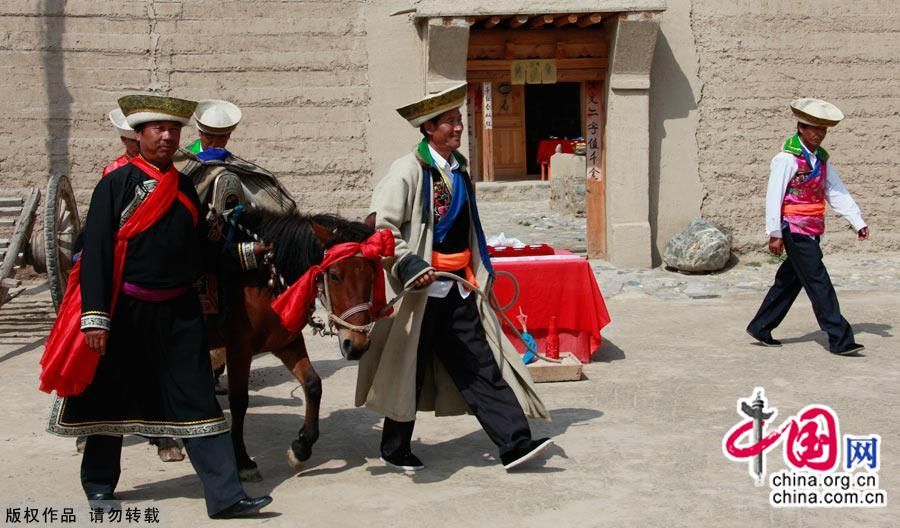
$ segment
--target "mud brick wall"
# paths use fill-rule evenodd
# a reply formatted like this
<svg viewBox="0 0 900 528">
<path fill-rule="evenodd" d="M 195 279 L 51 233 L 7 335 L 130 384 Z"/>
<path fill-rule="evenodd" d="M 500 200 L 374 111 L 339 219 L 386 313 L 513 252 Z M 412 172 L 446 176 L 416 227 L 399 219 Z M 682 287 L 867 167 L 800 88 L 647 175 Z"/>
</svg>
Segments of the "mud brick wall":
<svg viewBox="0 0 900 528">
<path fill-rule="evenodd" d="M 368 99 L 365 30 L 360 1 L 262 1 L 5 0 L 0 3 L 0 109 L 5 120 L 0 129 L 0 173 L 7 191 L 34 185 L 43 188 L 50 170 L 70 173 L 81 202 L 86 202 L 103 166 L 122 151 L 105 115 L 123 93 L 148 90 L 188 98 L 219 98 L 233 101 L 243 109 L 244 118 L 229 144 L 230 150 L 275 172 L 307 210 L 353 213 L 366 206 L 370 192 L 371 170 L 366 161 L 365 125 Z M 194 128 L 184 128 L 182 142 L 186 144 L 197 137 Z"/>
<path fill-rule="evenodd" d="M 900 173 L 897 161 L 897 143 L 900 132 L 900 15 L 896 2 L 885 0 L 865 0 L 850 2 L 836 0 L 791 2 L 750 0 L 722 2 L 718 0 L 694 0 L 691 20 L 697 51 L 702 92 L 699 103 L 700 119 L 697 129 L 699 173 L 704 192 L 701 209 L 704 217 L 733 229 L 737 248 L 745 251 L 764 244 L 764 197 L 770 161 L 795 124 L 786 105 L 794 98 L 804 96 L 828 99 L 846 114 L 846 120 L 829 132 L 824 144 L 871 227 L 873 247 L 900 250 L 900 220 L 896 214 L 900 192 Z M 855 246 L 853 234 L 840 217 L 829 211 L 825 243 L 836 249 L 852 250 Z"/>
</svg>

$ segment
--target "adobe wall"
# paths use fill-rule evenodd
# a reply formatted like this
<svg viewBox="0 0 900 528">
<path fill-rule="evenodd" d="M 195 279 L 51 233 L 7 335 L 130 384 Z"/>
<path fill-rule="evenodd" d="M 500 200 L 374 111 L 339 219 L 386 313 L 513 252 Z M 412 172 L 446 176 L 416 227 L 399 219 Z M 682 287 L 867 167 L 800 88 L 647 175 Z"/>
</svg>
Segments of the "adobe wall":
<svg viewBox="0 0 900 528">
<path fill-rule="evenodd" d="M 824 98 L 839 106 L 847 119 L 830 132 L 824 143 L 872 229 L 871 244 L 857 245 L 843 220 L 829 211 L 826 245 L 849 251 L 900 248 L 900 221 L 896 212 L 900 186 L 896 149 L 900 128 L 897 111 L 900 106 L 900 15 L 895 2 L 884 0 L 841 1 L 835 0 L 785 2 L 750 0 L 722 2 L 717 0 L 672 0 L 669 7 L 692 4 L 691 21 L 699 64 L 700 96 L 696 139 L 703 216 L 734 229 L 735 243 L 740 251 L 755 250 L 764 245 L 764 198 L 770 160 L 796 126 L 788 107 L 790 100 L 803 96 Z"/>
<path fill-rule="evenodd" d="M 0 112 L 5 117 L 0 129 L 0 173 L 7 188 L 44 187 L 49 170 L 69 171 L 84 202 L 105 164 L 122 152 L 105 116 L 122 93 L 151 90 L 188 98 L 224 98 L 242 107 L 244 118 L 228 146 L 232 151 L 275 172 L 307 210 L 348 212 L 366 207 L 372 173 L 365 140 L 368 103 L 366 28 L 362 1 L 306 1 L 298 2 L 193 0 L 189 1 L 77 0 L 9 0 L 0 3 Z M 182 140 L 185 144 L 197 137 L 193 129 L 185 128 Z"/>
</svg>

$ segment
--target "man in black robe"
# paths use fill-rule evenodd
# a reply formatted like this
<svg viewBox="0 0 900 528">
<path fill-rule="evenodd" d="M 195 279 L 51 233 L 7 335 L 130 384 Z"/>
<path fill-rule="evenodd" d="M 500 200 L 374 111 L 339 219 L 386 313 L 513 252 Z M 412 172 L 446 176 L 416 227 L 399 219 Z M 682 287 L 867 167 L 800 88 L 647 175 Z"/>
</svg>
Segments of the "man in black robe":
<svg viewBox="0 0 900 528">
<path fill-rule="evenodd" d="M 227 424 L 216 399 L 203 316 L 193 283 L 211 264 L 233 269 L 254 269 L 257 255 L 267 249 L 260 244 L 216 245 L 208 239 L 205 212 L 190 181 L 174 169 L 171 162 L 179 144 L 181 128 L 188 120 L 197 103 L 173 98 L 145 95 L 123 97 L 118 101 L 141 146 L 141 154 L 100 181 L 94 191 L 84 231 L 80 276 L 81 294 L 81 327 L 86 345 L 101 355 L 92 381 L 81 394 L 54 400 L 48 431 L 63 436 L 89 435 L 82 460 L 81 482 L 90 503 L 115 499 L 114 491 L 120 474 L 122 434 L 182 438 L 191 460 L 203 484 L 208 514 L 215 519 L 252 515 L 271 502 L 271 497 L 248 498 L 240 482 Z M 143 222 L 141 229 L 132 229 L 136 222 Z M 160 201 L 168 192 L 169 203 Z"/>
</svg>

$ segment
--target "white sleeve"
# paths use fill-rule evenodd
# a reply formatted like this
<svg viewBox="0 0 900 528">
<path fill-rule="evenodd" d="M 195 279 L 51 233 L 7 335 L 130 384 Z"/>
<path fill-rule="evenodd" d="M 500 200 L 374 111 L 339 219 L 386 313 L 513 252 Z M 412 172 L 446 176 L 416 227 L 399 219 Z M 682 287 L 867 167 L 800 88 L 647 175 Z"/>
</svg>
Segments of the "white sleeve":
<svg viewBox="0 0 900 528">
<path fill-rule="evenodd" d="M 781 225 L 782 221 L 781 210 L 787 186 L 797 170 L 797 165 L 794 157 L 789 154 L 783 152 L 776 155 L 771 162 L 769 179 L 767 188 L 766 201 L 765 227 L 767 236 L 782 238 Z"/>
<path fill-rule="evenodd" d="M 844 217 L 856 232 L 867 226 L 861 215 L 861 211 L 847 189 L 835 167 L 828 161 L 827 167 L 825 187 L 826 193 L 826 198 L 833 210 Z"/>
</svg>

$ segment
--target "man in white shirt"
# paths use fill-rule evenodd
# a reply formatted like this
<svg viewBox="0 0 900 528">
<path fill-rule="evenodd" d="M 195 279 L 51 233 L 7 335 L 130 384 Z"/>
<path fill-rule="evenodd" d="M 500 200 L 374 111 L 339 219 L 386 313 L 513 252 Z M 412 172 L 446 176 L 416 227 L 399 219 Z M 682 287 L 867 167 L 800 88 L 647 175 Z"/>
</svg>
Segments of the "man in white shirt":
<svg viewBox="0 0 900 528">
<path fill-rule="evenodd" d="M 787 257 L 776 273 L 775 280 L 756 315 L 747 328 L 747 332 L 762 345 L 778 347 L 782 343 L 772 338 L 771 333 L 783 320 L 801 289 L 806 289 L 820 328 L 828 334 L 830 352 L 841 355 L 856 354 L 865 347 L 855 342 L 851 326 L 841 315 L 836 294 L 822 259 L 820 240 L 825 228 L 825 202 L 829 203 L 833 209 L 844 217 L 857 233 L 859 241 L 868 239 L 869 232 L 858 207 L 829 159 L 829 154 L 820 146 L 829 128 L 838 124 L 845 117 L 837 107 L 823 100 L 805 98 L 794 101 L 791 108 L 798 121 L 797 133 L 786 141 L 783 148 L 772 160 L 766 199 L 766 228 L 769 252 L 778 255 L 787 251 Z"/>
</svg>

